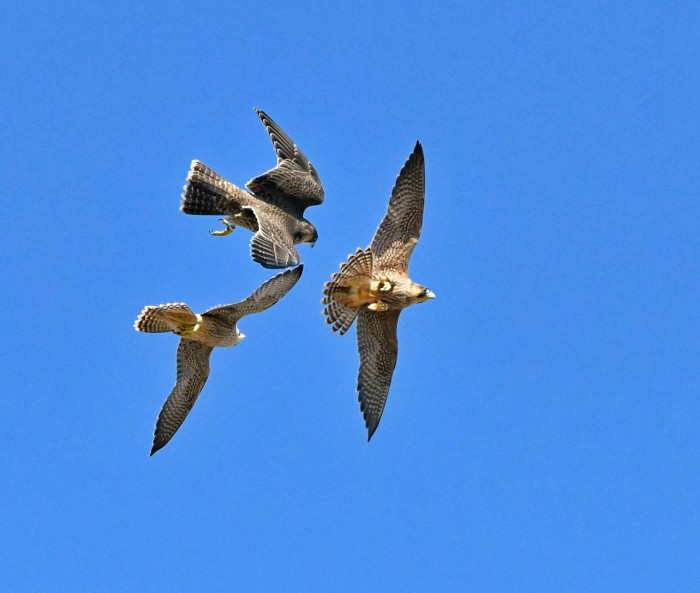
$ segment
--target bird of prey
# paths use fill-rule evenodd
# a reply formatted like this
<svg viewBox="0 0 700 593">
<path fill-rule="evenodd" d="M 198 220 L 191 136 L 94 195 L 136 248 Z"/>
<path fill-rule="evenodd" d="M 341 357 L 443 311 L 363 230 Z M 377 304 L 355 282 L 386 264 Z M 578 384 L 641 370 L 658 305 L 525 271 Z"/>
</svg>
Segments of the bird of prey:
<svg viewBox="0 0 700 593">
<path fill-rule="evenodd" d="M 248 192 L 232 184 L 197 160 L 193 160 L 184 190 L 180 210 L 186 214 L 201 215 L 223 215 L 224 231 L 211 231 L 212 235 L 220 236 L 230 234 L 237 225 L 255 232 L 250 245 L 252 258 L 266 268 L 284 268 L 297 265 L 301 259 L 294 245 L 302 243 L 314 244 L 318 237 L 315 227 L 303 217 L 306 207 L 322 204 L 324 197 L 324 190 L 317 172 L 308 159 L 280 127 L 261 110 L 256 109 L 271 138 L 277 157 L 276 167 L 249 181 L 246 185 Z"/>
<path fill-rule="evenodd" d="M 209 361 L 213 347 L 229 347 L 237 345 L 246 336 L 237 328 L 237 322 L 244 316 L 264 311 L 280 300 L 296 283 L 301 276 L 303 269 L 302 265 L 277 275 L 264 283 L 246 299 L 236 304 L 215 307 L 201 314 L 195 314 L 184 302 L 145 307 L 134 324 L 135 329 L 142 332 L 172 332 L 181 337 L 177 352 L 177 374 L 176 383 L 158 416 L 151 455 L 167 444 L 186 418 L 207 381 L 210 369 Z"/>
<path fill-rule="evenodd" d="M 357 317 L 357 338 L 360 363 L 357 385 L 358 398 L 370 440 L 378 426 L 384 409 L 397 359 L 398 349 L 397 326 L 400 312 L 408 306 L 435 298 L 432 291 L 411 281 L 408 275 L 409 258 L 420 236 L 423 215 L 425 182 L 423 150 L 419 142 L 399 174 L 392 192 L 386 214 L 374 236 L 370 246 L 364 250 L 359 249 L 348 257 L 348 262 L 341 264 L 340 273 L 332 274 L 332 281 L 325 284 L 323 303 L 327 324 L 332 324 L 332 330 L 344 335 Z"/>
</svg>

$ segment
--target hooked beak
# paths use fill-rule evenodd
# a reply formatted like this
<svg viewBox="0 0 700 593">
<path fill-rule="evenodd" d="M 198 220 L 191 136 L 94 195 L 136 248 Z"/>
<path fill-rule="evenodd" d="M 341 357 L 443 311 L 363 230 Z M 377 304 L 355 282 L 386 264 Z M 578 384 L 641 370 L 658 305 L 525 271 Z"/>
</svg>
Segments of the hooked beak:
<svg viewBox="0 0 700 593">
<path fill-rule="evenodd" d="M 432 291 L 428 290 L 426 292 L 426 296 L 431 299 L 436 298 L 436 296 Z"/>
</svg>

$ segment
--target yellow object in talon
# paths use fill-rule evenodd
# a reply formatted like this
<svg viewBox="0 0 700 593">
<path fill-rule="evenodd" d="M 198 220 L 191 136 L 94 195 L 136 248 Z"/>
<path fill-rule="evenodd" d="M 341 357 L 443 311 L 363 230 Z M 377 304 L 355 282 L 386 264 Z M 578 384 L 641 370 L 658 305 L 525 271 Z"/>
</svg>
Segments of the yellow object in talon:
<svg viewBox="0 0 700 593">
<path fill-rule="evenodd" d="M 380 286 L 379 290 L 382 292 L 389 292 L 391 291 L 393 287 L 392 286 L 388 281 L 384 281 L 382 285 Z"/>
</svg>

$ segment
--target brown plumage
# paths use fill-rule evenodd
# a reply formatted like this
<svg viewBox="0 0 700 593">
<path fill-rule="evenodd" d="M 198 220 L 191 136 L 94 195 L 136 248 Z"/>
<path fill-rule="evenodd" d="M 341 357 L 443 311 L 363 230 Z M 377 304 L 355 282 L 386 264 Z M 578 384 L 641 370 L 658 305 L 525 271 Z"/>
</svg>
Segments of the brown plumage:
<svg viewBox="0 0 700 593">
<path fill-rule="evenodd" d="M 374 236 L 370 247 L 364 250 L 359 249 L 348 257 L 348 262 L 342 264 L 340 273 L 333 274 L 331 282 L 325 284 L 323 303 L 326 322 L 342 335 L 347 331 L 357 316 L 357 338 L 360 361 L 357 387 L 358 397 L 370 440 L 379 423 L 387 398 L 398 354 L 397 324 L 400 313 L 406 307 L 436 297 L 430 290 L 411 281 L 408 275 L 409 259 L 421 233 L 425 190 L 424 158 L 421 144 L 417 143 L 413 152 L 402 169 L 394 186 L 386 214 Z"/>
<path fill-rule="evenodd" d="M 303 217 L 305 208 L 323 203 L 324 192 L 319 176 L 311 163 L 279 126 L 262 111 L 255 109 L 270 135 L 277 157 L 277 166 L 246 183 L 250 193 L 232 184 L 197 160 L 192 161 L 180 208 L 185 214 L 204 215 L 222 215 L 226 230 L 211 233 L 215 235 L 229 234 L 237 225 L 255 232 L 251 244 L 251 257 L 266 268 L 283 268 L 296 265 L 301 261 L 295 245 L 302 243 L 314 244 L 318 237 L 315 227 Z"/>
<path fill-rule="evenodd" d="M 185 420 L 208 379 L 210 367 L 209 362 L 212 350 L 216 347 L 231 347 L 239 343 L 246 336 L 237 328 L 237 322 L 244 316 L 261 312 L 275 304 L 296 284 L 303 271 L 303 264 L 293 269 L 280 274 L 262 284 L 254 293 L 244 300 L 236 304 L 215 307 L 201 314 L 196 314 L 184 303 L 145 307 L 134 324 L 136 330 L 150 333 L 171 331 L 181 337 L 177 352 L 177 377 L 175 386 L 164 404 L 157 421 L 151 455 L 167 443 Z"/>
</svg>

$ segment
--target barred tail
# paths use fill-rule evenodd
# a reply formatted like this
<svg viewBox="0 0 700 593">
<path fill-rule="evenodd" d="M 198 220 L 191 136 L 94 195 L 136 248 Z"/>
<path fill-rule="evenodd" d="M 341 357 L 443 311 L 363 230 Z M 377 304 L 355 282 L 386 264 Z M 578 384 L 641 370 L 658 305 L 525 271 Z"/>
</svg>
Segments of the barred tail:
<svg viewBox="0 0 700 593">
<path fill-rule="evenodd" d="M 341 336 L 350 328 L 358 313 L 359 308 L 351 307 L 339 301 L 338 298 L 341 294 L 350 292 L 351 288 L 347 281 L 355 277 L 362 276 L 371 278 L 373 266 L 373 256 L 370 246 L 365 250 L 357 249 L 356 253 L 348 256 L 348 262 L 340 265 L 340 273 L 333 273 L 331 282 L 327 282 L 323 291 L 324 296 L 321 303 L 327 306 L 322 313 L 327 316 L 326 324 L 332 324 L 332 331 L 339 331 Z M 341 295 L 340 300 L 343 300 Z"/>
<path fill-rule="evenodd" d="M 192 326 L 197 323 L 197 317 L 185 303 L 169 303 L 168 304 L 157 306 L 149 306 L 145 307 L 135 322 L 133 327 L 138 331 L 152 333 L 175 331 Z"/>
<path fill-rule="evenodd" d="M 247 194 L 243 190 L 232 184 L 197 160 L 193 160 L 187 179 L 188 183 L 184 188 L 180 210 L 186 214 L 203 215 L 225 215 L 237 211 L 239 207 L 235 200 L 236 193 Z"/>
</svg>

